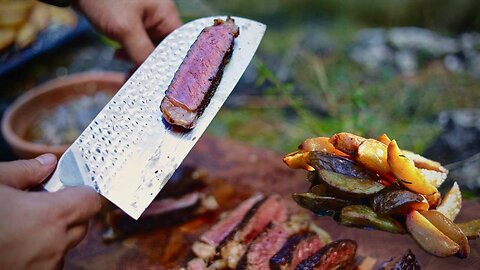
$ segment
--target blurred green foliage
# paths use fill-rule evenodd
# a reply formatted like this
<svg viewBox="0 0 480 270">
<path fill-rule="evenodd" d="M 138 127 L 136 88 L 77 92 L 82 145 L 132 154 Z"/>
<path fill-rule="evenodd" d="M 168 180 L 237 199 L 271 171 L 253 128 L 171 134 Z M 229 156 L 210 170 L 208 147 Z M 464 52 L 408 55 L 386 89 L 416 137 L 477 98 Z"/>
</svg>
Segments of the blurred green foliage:
<svg viewBox="0 0 480 270">
<path fill-rule="evenodd" d="M 432 62 L 412 77 L 403 77 L 388 69 L 376 74 L 369 73 L 348 58 L 348 51 L 355 39 L 357 31 L 366 27 L 386 27 L 408 25 L 425 27 L 453 35 L 461 31 L 480 29 L 480 1 L 429 1 L 398 0 L 390 1 L 370 1 L 300 0 L 228 1 L 179 1 L 180 10 L 186 20 L 218 14 L 231 14 L 259 20 L 269 25 L 254 62 L 257 77 L 253 93 L 257 98 L 254 103 L 247 102 L 242 106 L 222 108 L 209 129 L 209 133 L 244 141 L 284 153 L 292 151 L 306 138 L 316 136 L 329 136 L 335 132 L 346 131 L 374 138 L 384 132 L 398 141 L 401 147 L 421 152 L 442 132 L 436 121 L 436 113 L 448 109 L 480 107 L 480 82 L 466 74 L 447 72 L 441 63 Z M 324 35 L 332 44 L 332 51 L 323 55 L 303 45 L 304 38 L 312 35 Z M 292 75 L 286 79 L 282 77 L 282 67 Z M 243 91 L 237 87 L 236 95 Z"/>
</svg>

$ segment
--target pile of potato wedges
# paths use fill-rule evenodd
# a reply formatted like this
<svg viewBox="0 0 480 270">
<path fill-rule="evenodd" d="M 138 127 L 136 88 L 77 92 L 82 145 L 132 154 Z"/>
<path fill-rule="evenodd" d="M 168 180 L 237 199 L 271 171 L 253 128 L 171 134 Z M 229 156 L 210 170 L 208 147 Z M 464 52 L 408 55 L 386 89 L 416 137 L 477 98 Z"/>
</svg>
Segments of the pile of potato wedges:
<svg viewBox="0 0 480 270">
<path fill-rule="evenodd" d="M 454 221 L 461 208 L 462 196 L 456 181 L 451 188 L 443 197 L 437 189 L 447 178 L 448 170 L 439 163 L 412 152 L 399 148 L 396 141 L 383 134 L 376 139 L 364 138 L 350 133 L 342 132 L 329 137 L 320 137 L 307 139 L 300 145 L 298 150 L 285 156 L 283 160 L 291 168 L 308 170 L 307 180 L 311 183 L 309 191 L 293 194 L 293 199 L 301 206 L 319 215 L 330 215 L 341 224 L 348 226 L 365 227 L 396 233 L 408 233 L 427 251 L 437 256 L 444 257 L 455 255 L 465 259 L 470 253 L 468 239 L 477 239 L 480 235 L 480 219 L 457 225 Z"/>
</svg>

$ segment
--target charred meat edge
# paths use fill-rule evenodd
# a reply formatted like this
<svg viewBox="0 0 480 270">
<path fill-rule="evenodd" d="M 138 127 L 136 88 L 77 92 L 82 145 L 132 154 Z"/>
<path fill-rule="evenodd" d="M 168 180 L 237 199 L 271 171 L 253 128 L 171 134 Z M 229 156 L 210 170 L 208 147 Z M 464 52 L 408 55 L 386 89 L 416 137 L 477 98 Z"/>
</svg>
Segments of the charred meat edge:
<svg viewBox="0 0 480 270">
<path fill-rule="evenodd" d="M 106 235 L 104 241 L 110 241 L 128 234 L 134 233 L 138 231 L 149 230 L 159 226 L 168 226 L 180 223 L 190 218 L 193 213 L 201 206 L 201 197 L 198 192 L 194 192 L 182 196 L 178 198 L 171 198 L 156 200 L 147 208 L 140 218 L 136 221 L 119 209 L 112 210 L 111 212 L 107 213 L 107 223 L 110 225 L 114 235 Z"/>
<path fill-rule="evenodd" d="M 224 68 L 229 61 L 233 52 L 234 39 L 239 36 L 239 28 L 235 24 L 233 19 L 228 17 L 226 21 L 219 19 L 215 19 L 214 25 L 206 28 L 202 31 L 197 39 L 188 51 L 187 55 L 179 68 L 175 74 L 173 79 L 168 88 L 165 96 L 161 104 L 160 108 L 167 122 L 171 124 L 180 126 L 187 129 L 191 129 L 195 126 L 197 118 L 202 114 L 205 108 L 209 103 L 218 86 L 223 75 Z M 230 44 L 225 53 L 221 63 L 219 66 L 207 67 L 217 71 L 213 77 L 208 78 L 208 90 L 206 91 L 204 96 L 191 97 L 195 99 L 201 99 L 200 105 L 196 108 L 188 108 L 188 106 L 174 99 L 172 96 L 171 90 L 172 84 L 182 76 L 186 76 L 190 69 L 190 67 L 186 64 L 197 65 L 202 63 L 188 62 L 190 59 L 194 59 L 194 53 L 198 53 L 198 47 L 210 45 L 208 44 L 198 44 L 199 37 L 208 29 L 215 28 L 215 27 L 225 25 L 232 38 Z M 183 85 L 174 91 L 182 91 L 183 88 L 189 88 L 189 85 Z"/>
<path fill-rule="evenodd" d="M 307 231 L 303 231 L 290 236 L 282 247 L 270 260 L 270 267 L 272 270 L 293 269 L 297 266 L 300 262 L 309 257 L 322 248 L 324 244 L 317 234 L 313 232 Z M 305 249 L 305 244 L 312 248 L 310 249 Z"/>
<path fill-rule="evenodd" d="M 252 209 L 258 206 L 262 202 L 267 198 L 260 194 L 256 194 L 240 204 L 240 205 L 231 212 L 224 218 L 217 223 L 209 230 L 203 234 L 199 239 L 204 242 L 213 246 L 221 246 L 225 239 L 232 235 L 233 232 L 237 230 L 237 228 L 243 224 L 245 219 L 252 214 Z M 225 231 L 219 231 L 226 225 L 230 225 L 227 226 Z M 237 221 L 232 222 L 231 218 L 238 218 Z M 223 235 L 223 237 L 218 237 L 218 235 Z M 220 238 L 220 241 L 217 239 Z"/>
<path fill-rule="evenodd" d="M 357 246 L 355 242 L 351 240 L 337 240 L 325 246 L 321 249 L 305 260 L 300 263 L 295 269 L 298 270 L 320 270 L 335 269 L 343 267 L 347 267 L 353 263 L 356 251 Z"/>
<path fill-rule="evenodd" d="M 247 213 L 244 217 L 241 223 L 231 232 L 229 236 L 228 236 L 221 242 L 219 246 L 220 248 L 225 245 L 228 241 L 233 239 L 234 238 L 236 233 L 244 233 L 244 230 L 247 226 L 252 224 L 252 219 L 256 216 L 261 215 L 259 216 L 263 216 L 261 212 L 259 212 L 259 211 L 270 200 L 274 200 L 274 202 L 276 202 L 281 198 L 277 195 L 271 195 L 265 198 L 264 198 L 256 203 Z M 273 219 L 273 216 L 272 216 L 271 216 L 265 218 L 268 218 L 270 223 Z M 252 240 L 256 237 L 255 236 L 247 235 L 253 238 L 248 240 Z M 280 203 L 281 208 L 285 208 L 285 206 L 284 205 Z M 246 239 L 240 239 L 240 240 L 244 241 Z M 282 222 L 286 220 L 279 220 L 280 221 Z M 266 225 L 267 227 L 269 223 L 267 223 Z"/>
<path fill-rule="evenodd" d="M 231 235 L 227 237 L 220 247 L 220 255 L 222 258 L 227 260 L 227 266 L 231 268 L 236 268 L 239 261 L 245 252 L 249 244 L 260 234 L 264 231 L 271 222 L 277 222 L 281 223 L 285 222 L 287 217 L 285 205 L 282 204 L 281 199 L 278 195 L 271 195 L 258 203 L 253 207 L 245 217 L 242 223 L 238 226 L 237 230 L 233 231 Z"/>
<path fill-rule="evenodd" d="M 199 240 L 195 242 L 192 248 L 194 253 L 199 257 L 206 259 L 211 259 L 216 253 L 217 249 L 232 233 L 241 224 L 245 217 L 258 202 L 264 200 L 264 196 L 260 194 L 256 194 L 241 203 L 241 204 L 231 211 L 211 228 L 200 236 Z"/>
</svg>

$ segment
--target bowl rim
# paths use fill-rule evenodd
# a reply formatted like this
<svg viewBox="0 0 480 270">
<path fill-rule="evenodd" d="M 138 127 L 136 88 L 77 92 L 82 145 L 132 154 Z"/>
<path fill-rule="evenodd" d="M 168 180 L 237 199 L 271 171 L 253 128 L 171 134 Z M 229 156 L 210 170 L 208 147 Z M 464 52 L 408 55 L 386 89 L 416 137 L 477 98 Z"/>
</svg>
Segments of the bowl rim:
<svg viewBox="0 0 480 270">
<path fill-rule="evenodd" d="M 10 146 L 13 150 L 17 149 L 21 152 L 34 153 L 34 154 L 47 152 L 58 153 L 64 152 L 71 144 L 53 145 L 32 142 L 24 139 L 15 132 L 12 127 L 12 116 L 29 101 L 35 99 L 40 96 L 47 94 L 59 88 L 71 85 L 80 84 L 91 82 L 118 82 L 120 87 L 124 84 L 127 78 L 125 73 L 108 71 L 96 71 L 94 72 L 87 72 L 77 73 L 56 78 L 29 89 L 18 97 L 13 103 L 9 105 L 5 112 L 1 122 L 1 129 L 4 139 Z"/>
</svg>

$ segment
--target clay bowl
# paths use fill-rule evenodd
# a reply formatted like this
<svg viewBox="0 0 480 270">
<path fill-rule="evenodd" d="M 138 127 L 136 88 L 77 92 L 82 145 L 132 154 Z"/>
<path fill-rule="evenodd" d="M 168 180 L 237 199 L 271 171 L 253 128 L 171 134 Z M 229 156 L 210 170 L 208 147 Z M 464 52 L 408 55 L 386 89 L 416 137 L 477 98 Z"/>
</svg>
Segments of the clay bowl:
<svg viewBox="0 0 480 270">
<path fill-rule="evenodd" d="M 21 96 L 8 108 L 3 117 L 1 129 L 5 139 L 15 153 L 21 158 L 32 158 L 45 153 L 52 153 L 60 157 L 69 146 L 68 144 L 62 145 L 49 145 L 32 142 L 26 139 L 28 131 L 35 126 L 38 119 L 42 112 L 49 110 L 66 102 L 84 95 L 91 95 L 98 91 L 105 91 L 113 94 L 117 92 L 123 84 L 126 76 L 122 73 L 104 72 L 96 72 L 94 73 L 86 73 L 71 75 L 53 80 L 32 89 L 28 91 Z"/>
</svg>

